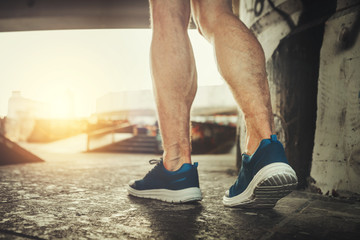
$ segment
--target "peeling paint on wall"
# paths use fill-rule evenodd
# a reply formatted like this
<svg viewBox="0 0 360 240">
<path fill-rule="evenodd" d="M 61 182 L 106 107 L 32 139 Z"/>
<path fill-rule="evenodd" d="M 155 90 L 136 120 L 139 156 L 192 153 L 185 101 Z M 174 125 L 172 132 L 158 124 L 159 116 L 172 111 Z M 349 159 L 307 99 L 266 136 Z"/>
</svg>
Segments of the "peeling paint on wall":
<svg viewBox="0 0 360 240">
<path fill-rule="evenodd" d="M 359 36 L 360 16 L 360 6 L 340 11 L 327 21 L 325 31 L 321 55 L 320 72 L 318 90 L 318 106 L 314 149 L 311 176 L 314 180 L 314 186 L 320 189 L 323 194 L 328 194 L 344 196 L 351 195 L 355 193 L 360 194 L 360 101 L 359 97 L 360 87 L 360 40 Z"/>
<path fill-rule="evenodd" d="M 287 156 L 291 165 L 297 173 L 299 181 L 299 188 L 307 187 L 309 178 L 313 151 L 316 122 L 317 100 L 320 57 L 320 52 L 323 40 L 325 21 L 336 12 L 336 0 L 320 0 L 316 1 L 304 0 L 276 0 L 254 1 L 241 1 L 240 17 L 258 38 L 264 49 L 266 55 L 268 79 L 270 88 L 272 105 L 275 121 L 275 132 L 280 140 L 284 143 Z M 241 115 L 239 120 L 240 150 L 244 148 L 245 125 Z M 263 9 L 255 14 L 255 4 L 263 3 Z"/>
</svg>

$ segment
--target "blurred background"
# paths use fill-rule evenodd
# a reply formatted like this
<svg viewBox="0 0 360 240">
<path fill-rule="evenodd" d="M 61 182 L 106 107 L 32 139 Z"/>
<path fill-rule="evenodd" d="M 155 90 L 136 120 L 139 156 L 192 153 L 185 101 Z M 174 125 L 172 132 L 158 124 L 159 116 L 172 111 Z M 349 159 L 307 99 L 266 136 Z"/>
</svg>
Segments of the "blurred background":
<svg viewBox="0 0 360 240">
<path fill-rule="evenodd" d="M 2 131 L 7 138 L 16 142 L 46 143 L 56 141 L 82 134 L 88 134 L 89 143 L 83 142 L 81 150 L 106 149 L 141 152 L 160 152 L 161 141 L 157 126 L 155 103 L 153 97 L 149 64 L 149 52 L 152 32 L 148 29 L 104 29 L 102 30 L 71 30 L 11 32 L 1 33 L 0 48 L 0 61 L 3 69 L 0 74 L 1 84 L 1 114 L 3 118 Z M 194 143 L 206 133 L 203 128 L 209 124 L 208 131 L 221 131 L 218 127 L 214 130 L 215 125 L 223 125 L 226 133 L 231 129 L 233 143 L 235 139 L 235 128 L 237 116 L 236 105 L 229 91 L 217 71 L 211 47 L 193 28 L 189 33 L 193 43 L 196 56 L 200 87 L 193 108 L 192 120 L 197 123 L 194 129 Z M 140 139 L 129 146 L 122 144 L 114 146 L 108 146 L 123 140 L 122 133 L 129 133 L 142 136 L 143 146 Z M 212 151 L 215 144 L 207 149 L 194 149 L 195 153 Z M 57 148 L 69 148 L 64 145 Z M 76 138 L 80 141 L 84 138 Z M 208 137 L 213 135 L 209 132 Z"/>
<path fill-rule="evenodd" d="M 148 1 L 91 1 L 5 1 L 0 3 L 0 67 L 0 101 L 1 133 L 4 141 L 10 141 L 33 152 L 35 147 L 58 153 L 103 151 L 104 152 L 162 153 L 161 140 L 158 127 L 149 66 L 149 52 L 151 40 L 148 5 Z M 237 117 L 238 111 L 230 92 L 217 70 L 211 45 L 201 37 L 191 22 L 189 34 L 193 45 L 198 72 L 199 86 L 192 113 L 192 140 L 194 154 L 209 153 L 225 153 L 231 151 L 235 143 Z M 12 163 L 18 160 L 6 160 L 4 155 L 2 163 Z"/>
</svg>

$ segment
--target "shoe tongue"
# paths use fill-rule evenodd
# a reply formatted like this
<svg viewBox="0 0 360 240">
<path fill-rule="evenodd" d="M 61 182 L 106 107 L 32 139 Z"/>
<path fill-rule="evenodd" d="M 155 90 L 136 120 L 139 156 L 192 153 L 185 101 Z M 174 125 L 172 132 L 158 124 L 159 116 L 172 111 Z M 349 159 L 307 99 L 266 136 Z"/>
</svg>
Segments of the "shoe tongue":
<svg viewBox="0 0 360 240">
<path fill-rule="evenodd" d="M 244 153 L 242 155 L 242 160 L 246 162 L 250 160 L 250 156 L 248 154 Z"/>
<path fill-rule="evenodd" d="M 271 138 L 270 139 L 272 142 L 277 141 L 277 135 L 271 135 Z"/>
<path fill-rule="evenodd" d="M 247 166 L 250 164 L 251 160 L 251 156 L 247 155 L 248 154 L 243 154 L 242 157 L 242 167 Z"/>
</svg>

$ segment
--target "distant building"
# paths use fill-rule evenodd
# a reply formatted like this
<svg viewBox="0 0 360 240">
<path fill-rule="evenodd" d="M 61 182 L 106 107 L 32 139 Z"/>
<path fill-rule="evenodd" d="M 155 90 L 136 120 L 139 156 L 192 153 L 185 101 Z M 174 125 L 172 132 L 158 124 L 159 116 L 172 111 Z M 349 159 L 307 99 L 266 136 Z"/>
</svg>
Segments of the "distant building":
<svg viewBox="0 0 360 240">
<path fill-rule="evenodd" d="M 236 124 L 237 120 L 237 116 L 238 110 L 237 105 L 230 90 L 226 84 L 210 86 L 203 86 L 199 87 L 192 107 L 191 120 L 197 122 L 208 122 L 222 124 L 227 125 L 232 124 L 232 125 Z"/>
<path fill-rule="evenodd" d="M 5 124 L 5 130 L 6 136 L 10 139 L 14 141 L 25 141 L 31 133 L 35 125 L 35 119 L 42 117 L 46 114 L 47 107 L 45 103 L 43 103 L 29 99 L 23 97 L 20 91 L 13 91 L 11 96 L 8 102 L 8 112 Z"/>
<path fill-rule="evenodd" d="M 24 117 L 24 116 L 36 118 L 40 118 L 44 117 L 47 112 L 47 107 L 45 103 L 40 102 L 25 98 L 21 95 L 21 91 L 13 91 L 11 96 L 8 101 L 8 112 L 7 117 L 10 118 L 15 119 Z"/>
<path fill-rule="evenodd" d="M 112 92 L 105 95 L 97 99 L 96 104 L 96 114 L 98 119 L 115 121 L 118 120 L 127 120 L 134 124 L 138 124 L 151 125 L 156 122 L 156 116 L 155 103 L 152 91 L 150 90 L 139 90 L 137 91 L 132 91 Z"/>
<path fill-rule="evenodd" d="M 154 124 L 156 121 L 156 109 L 155 102 L 152 90 L 141 90 L 137 91 L 126 91 L 109 93 L 97 99 L 96 106 L 96 114 L 99 119 L 106 120 L 128 120 L 132 123 L 141 124 Z M 227 123 L 236 121 L 237 115 L 237 108 L 236 103 L 230 91 L 224 83 L 223 85 L 209 86 L 202 86 L 198 88 L 197 94 L 192 107 L 192 120 L 204 122 L 206 121 Z"/>
<path fill-rule="evenodd" d="M 139 90 L 137 91 L 130 91 L 112 92 L 105 95 L 97 99 L 96 104 L 96 113 L 105 113 L 110 112 L 127 110 L 146 109 L 150 109 L 155 110 L 155 103 L 152 91 L 150 90 Z"/>
</svg>

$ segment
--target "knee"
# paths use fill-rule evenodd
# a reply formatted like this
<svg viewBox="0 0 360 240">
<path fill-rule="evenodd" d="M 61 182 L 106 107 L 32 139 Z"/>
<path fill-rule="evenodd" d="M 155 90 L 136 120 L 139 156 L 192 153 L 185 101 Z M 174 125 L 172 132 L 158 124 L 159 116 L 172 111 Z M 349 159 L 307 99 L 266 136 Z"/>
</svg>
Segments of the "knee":
<svg viewBox="0 0 360 240">
<path fill-rule="evenodd" d="M 231 6 L 228 1 L 220 1 L 222 2 L 214 1 L 192 0 L 192 6 L 193 18 L 200 34 L 204 36 L 206 39 L 210 40 L 216 31 L 222 24 L 222 19 L 227 15 L 232 15 Z"/>
<path fill-rule="evenodd" d="M 162 1 L 150 0 L 151 22 L 153 30 L 168 30 L 172 29 L 174 30 L 179 28 L 183 29 L 187 29 L 189 24 L 190 16 L 190 6 L 186 6 L 186 4 L 181 3 L 182 1 L 178 4 L 173 4 L 169 1 Z"/>
<path fill-rule="evenodd" d="M 211 16 L 210 12 L 208 12 L 202 7 L 201 6 L 201 1 L 193 1 L 193 10 L 192 8 L 193 14 L 193 19 L 195 23 L 200 34 L 209 40 L 210 35 L 212 35 L 214 24 L 214 22 Z"/>
</svg>

